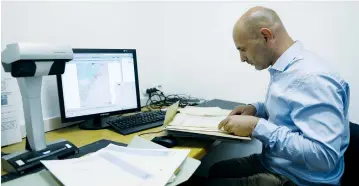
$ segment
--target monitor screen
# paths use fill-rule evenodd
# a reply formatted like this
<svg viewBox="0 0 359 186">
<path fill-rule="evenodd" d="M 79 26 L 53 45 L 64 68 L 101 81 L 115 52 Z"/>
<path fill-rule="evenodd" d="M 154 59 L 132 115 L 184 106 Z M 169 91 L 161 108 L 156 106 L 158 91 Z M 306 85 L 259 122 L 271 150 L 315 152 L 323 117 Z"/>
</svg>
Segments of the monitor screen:
<svg viewBox="0 0 359 186">
<path fill-rule="evenodd" d="M 74 49 L 74 56 L 73 60 L 67 63 L 64 74 L 58 77 L 60 105 L 61 114 L 64 120 L 71 120 L 71 118 L 76 118 L 80 119 L 84 116 L 98 115 L 105 116 L 118 113 L 132 112 L 140 109 L 138 83 L 136 58 L 136 54 L 135 50 L 126 49 Z"/>
</svg>

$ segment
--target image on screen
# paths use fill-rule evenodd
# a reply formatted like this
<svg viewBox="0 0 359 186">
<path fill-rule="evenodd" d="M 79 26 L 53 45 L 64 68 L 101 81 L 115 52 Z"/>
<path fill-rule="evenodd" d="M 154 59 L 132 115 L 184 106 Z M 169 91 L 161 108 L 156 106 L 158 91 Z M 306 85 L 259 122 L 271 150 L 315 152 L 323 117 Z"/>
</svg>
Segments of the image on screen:
<svg viewBox="0 0 359 186">
<path fill-rule="evenodd" d="M 133 109 L 137 108 L 134 57 L 132 53 L 74 53 L 74 59 L 66 64 L 65 73 L 61 76 L 62 80 L 63 94 L 65 114 L 66 118 L 116 111 L 122 110 Z"/>
</svg>

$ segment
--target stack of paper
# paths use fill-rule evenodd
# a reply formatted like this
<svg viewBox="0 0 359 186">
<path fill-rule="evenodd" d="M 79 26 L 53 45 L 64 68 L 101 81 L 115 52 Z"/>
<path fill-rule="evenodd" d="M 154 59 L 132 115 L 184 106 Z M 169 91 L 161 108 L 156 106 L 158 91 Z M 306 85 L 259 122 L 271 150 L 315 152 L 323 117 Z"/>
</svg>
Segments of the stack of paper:
<svg viewBox="0 0 359 186">
<path fill-rule="evenodd" d="M 127 185 L 125 186 L 140 185 L 159 186 L 167 184 L 176 170 L 183 162 L 189 153 L 189 150 L 177 149 L 146 149 L 123 147 L 110 144 L 110 145 L 90 155 L 75 159 L 65 160 L 54 160 L 42 161 L 46 168 L 65 185 Z"/>
<path fill-rule="evenodd" d="M 168 121 L 168 125 L 166 126 L 166 130 L 172 132 L 182 132 L 212 136 L 215 136 L 223 138 L 236 139 L 244 139 L 249 140 L 249 137 L 244 137 L 236 136 L 227 132 L 223 130 L 219 130 L 218 127 L 219 123 L 227 117 L 232 110 L 227 110 L 216 107 L 196 107 L 188 106 L 182 109 L 174 106 L 172 106 L 168 109 L 171 109 L 171 113 L 176 113 L 175 115 L 168 116 L 166 115 Z M 181 112 L 177 114 L 177 111 Z M 172 111 L 176 109 L 176 111 Z"/>
<path fill-rule="evenodd" d="M 231 110 L 222 109 L 218 107 L 200 107 L 188 106 L 184 108 L 179 108 L 180 113 L 189 115 L 206 116 L 228 116 L 231 111 Z"/>
</svg>

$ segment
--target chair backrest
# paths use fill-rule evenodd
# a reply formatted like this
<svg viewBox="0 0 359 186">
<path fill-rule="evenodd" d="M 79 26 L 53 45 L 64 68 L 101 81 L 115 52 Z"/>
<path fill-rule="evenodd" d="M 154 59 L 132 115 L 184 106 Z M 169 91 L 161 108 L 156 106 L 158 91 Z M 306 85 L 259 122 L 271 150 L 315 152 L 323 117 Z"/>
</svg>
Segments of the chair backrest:
<svg viewBox="0 0 359 186">
<path fill-rule="evenodd" d="M 344 174 L 341 181 L 341 185 L 345 186 L 346 185 L 352 185 L 353 183 L 357 183 L 357 180 L 359 180 L 357 173 L 359 169 L 359 125 L 354 123 L 350 122 L 350 142 L 348 147 L 344 155 L 345 167 Z"/>
</svg>

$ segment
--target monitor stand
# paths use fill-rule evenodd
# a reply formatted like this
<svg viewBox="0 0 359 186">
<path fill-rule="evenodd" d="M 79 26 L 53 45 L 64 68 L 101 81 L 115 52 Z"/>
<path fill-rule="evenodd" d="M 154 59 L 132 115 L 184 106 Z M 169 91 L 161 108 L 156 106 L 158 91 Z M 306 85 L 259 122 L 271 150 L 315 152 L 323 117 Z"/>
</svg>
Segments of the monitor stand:
<svg viewBox="0 0 359 186">
<path fill-rule="evenodd" d="M 80 129 L 87 130 L 95 130 L 107 128 L 110 125 L 106 124 L 107 118 L 104 118 L 100 116 L 96 116 L 95 118 L 87 120 L 79 124 Z"/>
</svg>

